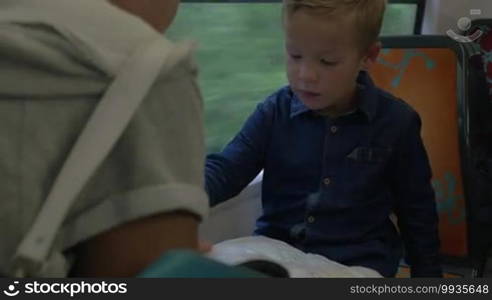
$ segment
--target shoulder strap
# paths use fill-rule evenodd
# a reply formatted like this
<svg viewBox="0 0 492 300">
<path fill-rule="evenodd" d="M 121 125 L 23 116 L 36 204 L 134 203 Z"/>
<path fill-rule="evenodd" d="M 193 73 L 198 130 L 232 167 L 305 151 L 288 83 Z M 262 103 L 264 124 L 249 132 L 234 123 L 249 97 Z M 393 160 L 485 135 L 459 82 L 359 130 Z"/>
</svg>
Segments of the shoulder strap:
<svg viewBox="0 0 492 300">
<path fill-rule="evenodd" d="M 96 169 L 105 158 L 130 121 L 133 115 L 155 81 L 158 75 L 169 70 L 176 62 L 172 54 L 177 52 L 174 46 L 167 45 L 163 39 L 159 39 L 139 49 L 125 64 L 93 112 L 75 144 L 61 170 L 57 176 L 47 198 L 29 232 L 24 237 L 13 258 L 11 269 L 11 274 L 16 277 L 31 276 L 40 271 L 49 254 L 58 231 L 73 203 L 84 186 Z"/>
</svg>

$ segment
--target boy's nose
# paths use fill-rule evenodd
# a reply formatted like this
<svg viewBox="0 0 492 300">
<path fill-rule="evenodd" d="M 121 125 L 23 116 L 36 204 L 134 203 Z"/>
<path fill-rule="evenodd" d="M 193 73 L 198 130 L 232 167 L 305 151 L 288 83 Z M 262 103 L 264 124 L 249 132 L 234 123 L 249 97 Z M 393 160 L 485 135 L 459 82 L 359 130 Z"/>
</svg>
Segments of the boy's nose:
<svg viewBox="0 0 492 300">
<path fill-rule="evenodd" d="M 313 66 L 308 64 L 301 64 L 300 68 L 299 66 L 298 76 L 299 80 L 303 82 L 315 82 L 318 78 L 317 72 Z"/>
</svg>

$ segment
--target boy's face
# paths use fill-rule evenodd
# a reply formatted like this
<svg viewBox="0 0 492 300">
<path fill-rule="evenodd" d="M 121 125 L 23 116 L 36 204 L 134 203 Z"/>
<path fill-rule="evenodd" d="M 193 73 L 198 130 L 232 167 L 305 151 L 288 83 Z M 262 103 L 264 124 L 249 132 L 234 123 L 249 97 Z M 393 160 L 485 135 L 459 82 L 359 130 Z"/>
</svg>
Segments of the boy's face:
<svg viewBox="0 0 492 300">
<path fill-rule="evenodd" d="M 311 13 L 305 9 L 301 9 L 286 17 L 285 24 L 286 38 L 285 43 L 287 58 L 287 76 L 292 89 L 307 107 L 313 110 L 343 112 L 344 109 L 349 109 L 354 103 L 354 98 L 356 87 L 356 80 L 360 70 L 368 66 L 368 63 L 375 59 L 377 55 L 374 50 L 363 52 L 358 42 L 353 19 L 349 17 L 337 17 L 330 20 L 330 16 Z M 376 52 L 380 52 L 377 44 L 370 48 L 377 47 Z"/>
</svg>

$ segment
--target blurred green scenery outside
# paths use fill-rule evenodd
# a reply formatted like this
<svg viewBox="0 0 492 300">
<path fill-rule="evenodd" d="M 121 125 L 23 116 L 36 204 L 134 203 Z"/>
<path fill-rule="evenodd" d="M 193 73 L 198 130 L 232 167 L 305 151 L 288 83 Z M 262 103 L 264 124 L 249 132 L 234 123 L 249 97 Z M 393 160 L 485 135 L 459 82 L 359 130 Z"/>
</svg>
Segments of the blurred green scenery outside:
<svg viewBox="0 0 492 300">
<path fill-rule="evenodd" d="M 287 84 L 284 68 L 283 32 L 281 24 L 281 3 L 182 3 L 175 21 L 165 36 L 173 40 L 194 40 L 198 42 L 198 49 L 196 56 L 200 71 L 199 80 L 203 95 L 205 108 L 205 130 L 207 153 L 221 151 L 240 129 L 245 120 L 254 110 L 257 104 L 280 88 Z M 413 33 L 417 11 L 417 4 L 390 4 L 386 12 L 383 28 L 383 35 L 400 35 Z"/>
</svg>

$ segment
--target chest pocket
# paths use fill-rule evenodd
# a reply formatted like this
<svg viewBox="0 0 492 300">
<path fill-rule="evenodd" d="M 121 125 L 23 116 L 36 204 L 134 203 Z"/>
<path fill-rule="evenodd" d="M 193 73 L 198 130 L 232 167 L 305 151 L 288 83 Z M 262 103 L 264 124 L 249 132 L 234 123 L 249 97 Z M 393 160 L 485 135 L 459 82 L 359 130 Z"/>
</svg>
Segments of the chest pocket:
<svg viewBox="0 0 492 300">
<path fill-rule="evenodd" d="M 355 163 L 366 164 L 379 164 L 384 163 L 389 160 L 392 152 L 392 148 L 388 147 L 356 147 L 347 157 L 349 160 Z"/>
</svg>

